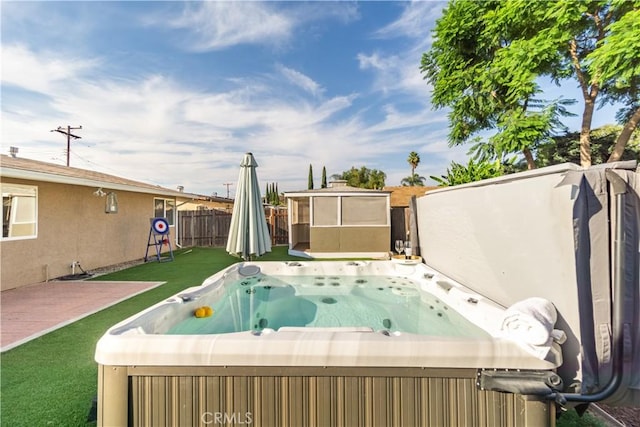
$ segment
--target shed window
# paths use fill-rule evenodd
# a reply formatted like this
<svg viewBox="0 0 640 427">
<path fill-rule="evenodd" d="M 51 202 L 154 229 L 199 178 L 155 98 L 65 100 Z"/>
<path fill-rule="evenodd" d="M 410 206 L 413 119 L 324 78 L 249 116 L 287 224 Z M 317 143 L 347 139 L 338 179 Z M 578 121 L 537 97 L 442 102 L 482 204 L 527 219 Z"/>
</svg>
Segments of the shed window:
<svg viewBox="0 0 640 427">
<path fill-rule="evenodd" d="M 33 238 L 37 236 L 37 187 L 15 184 L 1 184 L 2 197 L 3 203 L 2 239 L 18 239 Z"/>
<path fill-rule="evenodd" d="M 168 199 L 154 198 L 154 218 L 165 218 L 171 227 L 175 224 L 175 201 L 172 199 Z"/>
<path fill-rule="evenodd" d="M 342 217 L 342 225 L 347 226 L 378 225 L 387 225 L 387 202 L 385 197 L 359 196 L 342 197 L 342 207 L 341 211 Z"/>
<path fill-rule="evenodd" d="M 296 199 L 292 200 L 292 224 L 309 224 L 309 216 L 310 218 L 309 209 L 310 205 L 309 202 L 309 198 L 303 199 Z"/>
<path fill-rule="evenodd" d="M 338 197 L 313 197 L 313 226 L 334 226 L 339 225 L 338 214 Z"/>
</svg>

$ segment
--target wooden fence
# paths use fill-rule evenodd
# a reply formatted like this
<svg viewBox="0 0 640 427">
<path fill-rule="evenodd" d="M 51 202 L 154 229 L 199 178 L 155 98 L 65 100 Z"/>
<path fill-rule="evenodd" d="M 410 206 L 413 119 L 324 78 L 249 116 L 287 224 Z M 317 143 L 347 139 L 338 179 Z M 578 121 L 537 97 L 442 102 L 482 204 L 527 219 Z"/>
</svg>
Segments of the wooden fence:
<svg viewBox="0 0 640 427">
<path fill-rule="evenodd" d="M 231 222 L 231 214 L 224 211 L 216 210 L 198 210 L 194 211 L 178 211 L 178 242 L 180 246 L 187 247 L 195 246 L 206 247 L 222 247 L 226 246 Z M 288 244 L 287 209 L 276 210 L 272 209 L 265 209 L 265 215 L 271 238 L 272 245 Z"/>
<path fill-rule="evenodd" d="M 410 207 L 395 207 L 391 208 L 391 233 L 390 250 L 395 252 L 394 243 L 396 240 L 411 241 L 413 253 L 415 255 L 420 255 L 420 244 L 417 229 L 417 214 L 416 199 L 414 195 L 410 201 Z"/>
<path fill-rule="evenodd" d="M 279 245 L 288 244 L 288 213 L 287 209 L 267 209 L 265 211 L 265 215 L 269 229 L 272 242 L 272 245 Z"/>
</svg>

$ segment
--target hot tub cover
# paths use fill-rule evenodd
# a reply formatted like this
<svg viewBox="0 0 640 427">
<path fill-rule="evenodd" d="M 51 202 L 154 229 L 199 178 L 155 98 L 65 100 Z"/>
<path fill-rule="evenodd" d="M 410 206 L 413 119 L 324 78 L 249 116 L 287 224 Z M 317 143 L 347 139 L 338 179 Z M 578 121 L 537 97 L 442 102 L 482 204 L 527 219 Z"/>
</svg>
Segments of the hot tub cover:
<svg viewBox="0 0 640 427">
<path fill-rule="evenodd" d="M 615 200 L 605 176 L 605 169 L 611 169 L 626 182 L 627 192 L 624 198 L 625 268 L 624 370 L 622 387 L 607 401 L 613 404 L 640 405 L 640 293 L 638 237 L 640 233 L 640 175 L 636 170 L 636 162 L 619 162 L 585 169 L 572 164 L 564 164 L 430 192 L 417 200 L 420 251 L 427 264 L 483 295 L 505 306 L 530 297 L 541 297 L 552 301 L 558 311 L 557 328 L 566 332 L 567 340 L 562 346 L 564 363 L 558 371 L 566 385 L 577 384 L 577 392 L 591 394 L 606 384 L 612 376 L 611 368 L 613 271 L 612 267 L 612 238 L 616 223 Z"/>
</svg>

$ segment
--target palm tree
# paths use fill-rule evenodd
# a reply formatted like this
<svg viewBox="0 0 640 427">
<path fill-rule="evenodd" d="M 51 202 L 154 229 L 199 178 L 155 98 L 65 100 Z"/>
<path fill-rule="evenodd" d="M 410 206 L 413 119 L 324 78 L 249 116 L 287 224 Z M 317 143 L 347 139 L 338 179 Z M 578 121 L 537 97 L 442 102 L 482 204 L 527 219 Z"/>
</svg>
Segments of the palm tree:
<svg viewBox="0 0 640 427">
<path fill-rule="evenodd" d="M 407 160 L 407 161 L 411 166 L 411 176 L 413 177 L 415 174 L 415 170 L 420 162 L 420 156 L 415 152 L 413 151 L 409 153 Z"/>
<path fill-rule="evenodd" d="M 414 174 L 408 177 L 403 178 L 401 182 L 402 187 L 403 186 L 424 186 L 425 184 L 426 178 L 414 173 Z"/>
<path fill-rule="evenodd" d="M 425 178 L 420 176 L 414 172 L 420 162 L 420 158 L 418 154 L 414 151 L 409 153 L 407 161 L 411 166 L 411 175 L 402 179 L 401 185 L 406 186 L 424 186 Z"/>
</svg>

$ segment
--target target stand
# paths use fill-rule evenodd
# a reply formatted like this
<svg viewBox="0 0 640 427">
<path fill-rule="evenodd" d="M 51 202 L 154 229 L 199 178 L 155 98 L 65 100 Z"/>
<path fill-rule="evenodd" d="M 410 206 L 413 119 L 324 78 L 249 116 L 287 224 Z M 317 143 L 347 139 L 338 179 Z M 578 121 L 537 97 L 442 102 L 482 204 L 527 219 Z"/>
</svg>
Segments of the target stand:
<svg viewBox="0 0 640 427">
<path fill-rule="evenodd" d="M 144 259 L 146 263 L 149 259 L 149 251 L 151 246 L 155 247 L 156 259 L 159 262 L 166 262 L 175 260 L 169 236 L 169 226 L 168 221 L 164 218 L 150 218 L 150 228 L 146 253 Z M 169 250 L 168 256 L 161 256 L 163 245 L 167 245 Z"/>
</svg>

